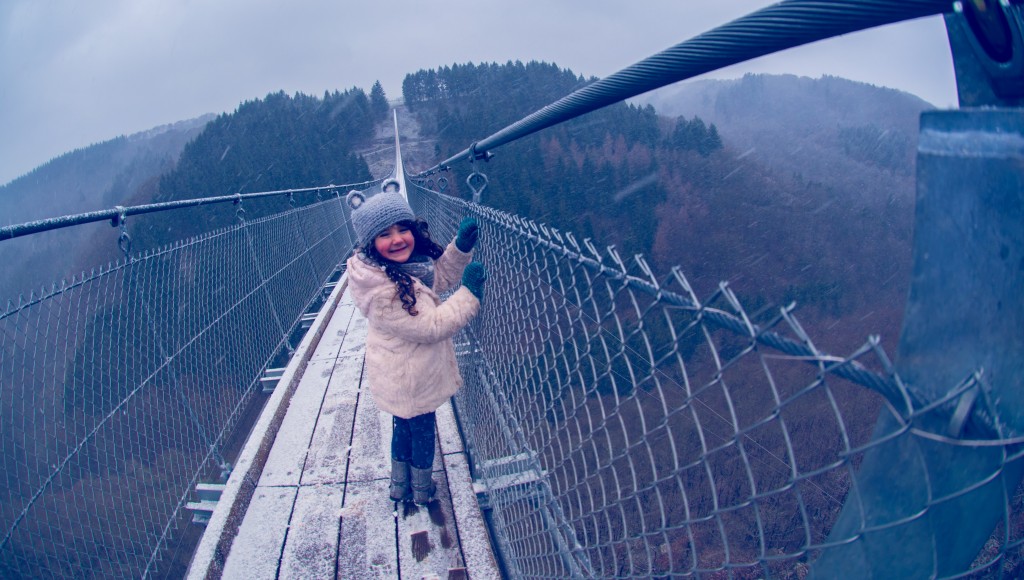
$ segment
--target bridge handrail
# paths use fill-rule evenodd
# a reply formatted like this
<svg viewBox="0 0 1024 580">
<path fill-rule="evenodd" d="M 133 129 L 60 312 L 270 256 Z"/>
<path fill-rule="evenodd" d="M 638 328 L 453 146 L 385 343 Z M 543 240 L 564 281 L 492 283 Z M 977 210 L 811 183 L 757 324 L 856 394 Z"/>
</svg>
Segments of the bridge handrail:
<svg viewBox="0 0 1024 580">
<path fill-rule="evenodd" d="M 67 215 L 0 227 L 0 241 L 21 237 L 41 232 L 108 220 L 115 226 L 129 216 L 230 202 L 237 204 L 247 200 L 279 196 L 292 197 L 296 194 L 303 194 L 329 192 L 344 193 L 353 188 L 362 188 L 379 182 L 379 179 L 358 183 L 287 189 L 210 197 L 197 198 L 132 206 L 118 206 L 108 209 Z"/>
</svg>

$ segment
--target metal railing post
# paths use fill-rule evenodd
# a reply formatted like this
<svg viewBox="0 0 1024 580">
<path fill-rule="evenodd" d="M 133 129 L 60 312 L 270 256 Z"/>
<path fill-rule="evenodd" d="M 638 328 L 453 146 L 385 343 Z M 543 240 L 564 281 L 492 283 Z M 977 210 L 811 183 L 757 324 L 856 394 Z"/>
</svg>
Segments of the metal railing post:
<svg viewBox="0 0 1024 580">
<path fill-rule="evenodd" d="M 1024 466 L 1014 448 L 997 442 L 1024 434 L 1024 307 L 1020 292 L 1024 281 L 1024 113 L 1014 110 L 981 109 L 924 113 L 919 150 L 914 270 L 896 364 L 898 375 L 932 402 L 949 397 L 954 404 L 904 418 L 884 413 L 875 428 L 875 441 L 901 433 L 868 451 L 830 540 L 842 544 L 825 552 L 816 569 L 823 578 L 841 572 L 862 577 L 914 577 L 936 573 L 941 577 L 967 570 L 997 523 L 1006 517 L 1007 504 L 1019 484 Z M 987 413 L 996 432 L 981 432 L 966 421 L 976 413 Z"/>
</svg>

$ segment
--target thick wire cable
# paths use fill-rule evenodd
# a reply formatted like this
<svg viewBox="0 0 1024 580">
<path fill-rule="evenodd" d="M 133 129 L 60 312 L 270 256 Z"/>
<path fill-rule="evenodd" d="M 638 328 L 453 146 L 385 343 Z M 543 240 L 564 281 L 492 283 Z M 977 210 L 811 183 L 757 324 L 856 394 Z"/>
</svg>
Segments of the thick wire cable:
<svg viewBox="0 0 1024 580">
<path fill-rule="evenodd" d="M 874 27 L 952 11 L 954 2 L 949 0 L 787 0 L 745 16 L 676 45 L 572 93 L 483 139 L 441 162 L 422 174 L 429 174 L 458 161 L 480 156 L 496 148 L 541 130 L 651 90 L 758 57 L 821 40 Z"/>
</svg>

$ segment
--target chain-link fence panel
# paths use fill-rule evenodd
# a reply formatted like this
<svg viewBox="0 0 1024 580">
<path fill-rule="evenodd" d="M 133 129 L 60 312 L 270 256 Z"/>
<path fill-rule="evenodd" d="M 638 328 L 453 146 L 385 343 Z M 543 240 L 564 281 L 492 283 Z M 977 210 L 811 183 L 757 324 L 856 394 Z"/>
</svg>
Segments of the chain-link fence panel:
<svg viewBox="0 0 1024 580">
<path fill-rule="evenodd" d="M 482 312 L 462 336 L 459 353 L 466 384 L 456 396 L 457 414 L 472 458 L 473 474 L 505 568 L 511 577 L 658 577 L 690 575 L 738 578 L 805 578 L 822 552 L 839 544 L 858 544 L 860 536 L 879 528 L 927 523 L 951 497 L 971 491 L 967 488 L 932 497 L 911 514 L 894 507 L 886 520 L 860 517 L 849 537 L 838 540 L 830 536 L 843 508 L 864 514 L 869 499 L 854 494 L 857 469 L 867 453 L 896 439 L 927 440 L 918 420 L 971 386 L 954 387 L 946 400 L 924 405 L 913 388 L 901 382 L 875 336 L 854 352 L 839 357 L 819 351 L 789 306 L 755 321 L 726 284 L 711 296 L 699 298 L 678 268 L 659 280 L 640 257 L 626 263 L 617 253 L 518 217 L 417 187 L 412 203 L 442 239 L 449 239 L 463 214 L 480 220 L 482 242 L 476 254 L 489 271 Z M 980 471 L 972 481 L 1004 486 L 1005 500 L 1001 522 L 972 567 L 980 576 L 1018 569 L 1023 519 L 1016 483 L 1001 483 L 1003 467 L 1017 458 L 1004 441 L 993 471 Z M 938 575 L 934 549 L 920 570 L 923 577 Z"/>
<path fill-rule="evenodd" d="M 187 524 L 191 515 L 185 505 L 195 498 L 196 483 L 221 481 L 266 398 L 259 380 L 266 369 L 282 363 L 301 335 L 300 316 L 323 298 L 321 290 L 353 245 L 346 205 L 336 197 L 139 254 L 9 306 L 0 315 L 0 456 L 3 462 L 0 513 L 0 576 L 7 578 L 75 578 L 178 577 L 183 574 L 202 527 Z"/>
</svg>

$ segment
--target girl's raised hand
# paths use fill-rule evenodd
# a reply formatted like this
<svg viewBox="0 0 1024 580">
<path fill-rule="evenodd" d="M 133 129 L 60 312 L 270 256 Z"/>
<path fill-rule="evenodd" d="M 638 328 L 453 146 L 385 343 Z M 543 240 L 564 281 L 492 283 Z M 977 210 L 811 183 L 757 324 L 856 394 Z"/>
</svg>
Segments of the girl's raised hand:
<svg viewBox="0 0 1024 580">
<path fill-rule="evenodd" d="M 487 274 L 483 265 L 478 262 L 472 262 L 465 267 L 462 279 L 462 285 L 466 287 L 470 292 L 474 294 L 481 303 L 483 302 L 483 292 L 484 282 L 487 278 Z"/>
<path fill-rule="evenodd" d="M 464 253 L 472 250 L 476 243 L 478 238 L 479 232 L 477 221 L 471 217 L 464 217 L 461 221 L 455 243 L 457 248 Z"/>
</svg>

